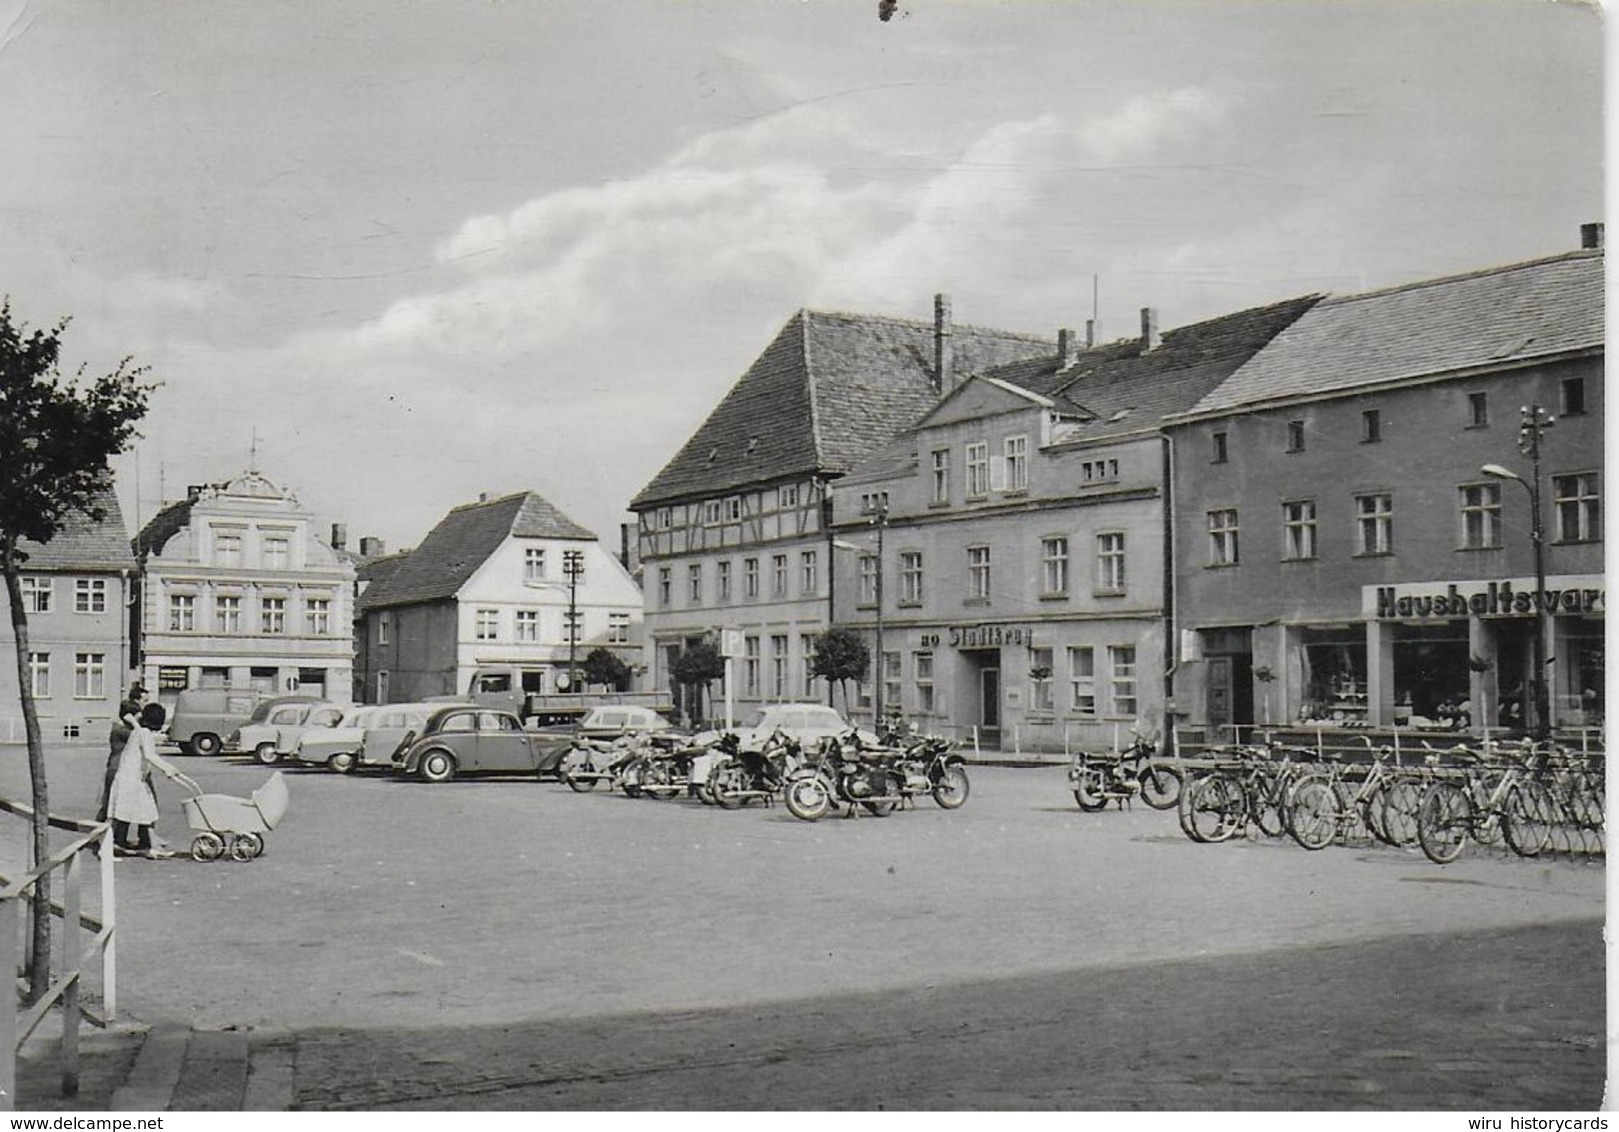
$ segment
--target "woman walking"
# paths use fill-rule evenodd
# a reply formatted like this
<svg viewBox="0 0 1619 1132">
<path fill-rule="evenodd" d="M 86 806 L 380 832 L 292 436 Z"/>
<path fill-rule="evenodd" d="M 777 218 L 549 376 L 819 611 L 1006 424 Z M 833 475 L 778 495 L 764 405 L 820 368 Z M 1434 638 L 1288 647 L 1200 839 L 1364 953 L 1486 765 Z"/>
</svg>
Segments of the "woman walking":
<svg viewBox="0 0 1619 1132">
<path fill-rule="evenodd" d="M 168 778 L 196 788 L 195 782 L 157 754 L 155 732 L 163 727 L 166 716 L 161 704 L 154 702 L 143 706 L 138 717 L 125 717 L 133 728 L 121 755 L 108 803 L 108 816 L 112 819 L 115 853 L 119 855 L 139 855 L 156 858 L 175 856 L 171 851 L 153 849 L 152 830 L 160 815 L 151 783 L 152 770 L 157 769 Z"/>
</svg>

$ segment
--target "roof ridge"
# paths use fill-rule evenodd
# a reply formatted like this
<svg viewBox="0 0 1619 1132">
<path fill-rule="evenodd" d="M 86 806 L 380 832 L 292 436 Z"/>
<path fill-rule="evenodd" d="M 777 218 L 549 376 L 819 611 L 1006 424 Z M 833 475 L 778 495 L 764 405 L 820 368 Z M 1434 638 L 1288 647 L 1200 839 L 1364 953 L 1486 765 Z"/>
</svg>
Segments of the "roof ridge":
<svg viewBox="0 0 1619 1132">
<path fill-rule="evenodd" d="M 1426 278 L 1348 294 L 1331 294 L 1322 300 L 1322 305 L 1341 305 L 1439 286 L 1548 265 L 1553 263 L 1603 257 L 1604 249 L 1575 249 L 1566 252 L 1445 275 Z"/>
<path fill-rule="evenodd" d="M 815 317 L 842 319 L 867 323 L 880 322 L 933 332 L 936 328 L 933 321 L 899 316 L 813 308 L 800 308 L 799 314 Z M 1056 344 L 1055 337 L 969 323 L 953 323 L 951 327 L 952 333 L 963 332 L 981 335 L 990 335 L 1022 341 Z"/>
<path fill-rule="evenodd" d="M 451 512 L 496 505 L 507 502 L 515 498 L 528 496 L 534 494 L 533 489 L 522 489 L 497 497 L 477 500 L 453 506 Z"/>
</svg>

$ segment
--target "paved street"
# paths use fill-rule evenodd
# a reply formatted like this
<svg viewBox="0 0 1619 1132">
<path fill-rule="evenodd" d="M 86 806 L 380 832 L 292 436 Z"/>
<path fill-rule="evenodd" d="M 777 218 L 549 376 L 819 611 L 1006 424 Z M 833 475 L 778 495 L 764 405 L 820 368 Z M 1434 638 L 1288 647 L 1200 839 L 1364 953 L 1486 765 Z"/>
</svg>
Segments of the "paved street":
<svg viewBox="0 0 1619 1132">
<path fill-rule="evenodd" d="M 130 861 L 118 866 L 122 1011 L 145 1022 L 248 1033 L 255 1071 L 282 1081 L 281 1100 L 302 1107 L 1493 1107 L 1594 1107 L 1603 1082 L 1602 867 L 1585 861 L 1528 862 L 1476 851 L 1442 870 L 1418 855 L 1365 846 L 1308 854 L 1288 843 L 1190 844 L 1169 815 L 1145 809 L 1084 815 L 1073 804 L 1060 769 L 975 768 L 968 806 L 950 814 L 928 803 L 888 818 L 799 823 L 780 808 L 726 812 L 688 802 L 648 802 L 519 781 L 426 785 L 289 770 L 292 805 L 262 859 L 248 864 Z M 88 813 L 100 772 L 99 756 L 87 750 L 53 762 L 53 808 Z M 211 790 L 244 795 L 268 773 L 257 765 L 191 758 L 185 766 Z M 189 838 L 165 783 L 163 834 L 180 847 Z M 0 784 L 13 797 L 26 788 L 18 760 L 6 759 Z"/>
</svg>

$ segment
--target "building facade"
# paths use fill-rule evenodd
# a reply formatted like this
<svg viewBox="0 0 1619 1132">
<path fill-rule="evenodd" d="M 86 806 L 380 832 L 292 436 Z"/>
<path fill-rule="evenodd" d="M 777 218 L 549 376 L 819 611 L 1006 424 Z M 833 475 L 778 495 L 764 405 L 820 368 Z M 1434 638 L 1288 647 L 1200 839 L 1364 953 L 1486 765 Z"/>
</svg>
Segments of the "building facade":
<svg viewBox="0 0 1619 1132">
<path fill-rule="evenodd" d="M 354 566 L 320 539 L 312 517 L 291 492 L 251 470 L 225 483 L 192 487 L 185 500 L 166 506 L 144 527 L 134 543 L 141 579 L 134 624 L 139 628 L 142 680 L 161 702 L 169 704 L 185 688 L 218 687 L 250 688 L 271 693 L 304 693 L 347 702 L 352 688 L 353 649 L 352 626 Z"/>
<path fill-rule="evenodd" d="M 1286 725 L 1350 729 L 1402 726 L 1463 730 L 1525 726 L 1533 712 L 1535 634 L 1544 628 L 1552 723 L 1559 727 L 1598 727 L 1603 720 L 1603 255 L 1598 237 L 1576 253 L 1323 302 L 1168 428 L 1173 465 L 1176 659 L 1172 697 L 1179 719 L 1198 726 Z M 1538 489 L 1544 521 L 1543 594 L 1539 601 L 1532 511 L 1534 466 L 1520 446 L 1522 409 L 1535 405 L 1556 420 L 1542 438 Z"/>
<path fill-rule="evenodd" d="M 1130 731 L 1159 732 L 1164 710 L 1165 448 L 1159 425 L 1167 412 L 1183 410 L 1214 388 L 1315 302 L 1308 297 L 1158 333 L 1156 313 L 1144 310 L 1141 337 L 1080 349 L 1071 332 L 1061 332 L 1057 354 L 1001 367 L 967 380 L 889 448 L 856 467 L 836 488 L 832 512 L 838 543 L 850 549 L 837 557 L 835 621 L 865 634 L 872 648 L 874 679 L 860 691 L 855 713 L 897 713 L 922 729 L 1012 751 L 1098 750 L 1129 742 Z"/>
<path fill-rule="evenodd" d="M 1049 339 L 953 324 L 948 298 L 937 296 L 933 324 L 890 318 L 803 310 L 795 315 L 674 457 L 629 505 L 638 517 L 637 552 L 645 588 L 648 666 L 655 689 L 671 689 L 680 712 L 690 718 L 718 718 L 722 705 L 702 702 L 698 691 L 677 686 L 672 676 L 674 660 L 685 649 L 704 640 L 736 642 L 731 700 L 736 711 L 769 702 L 824 698 L 827 688 L 810 675 L 813 640 L 831 624 L 830 512 L 833 481 L 919 418 L 964 375 L 994 365 L 1051 351 Z"/>
<path fill-rule="evenodd" d="M 96 505 L 106 516 L 99 521 L 81 513 L 70 516 L 61 532 L 45 545 L 22 541 L 18 547 L 27 556 L 21 575 L 21 591 L 27 620 L 28 654 L 23 661 L 45 743 L 81 740 L 105 741 L 119 701 L 129 682 L 132 649 L 128 611 L 134 592 L 135 563 L 115 493 L 109 488 L 99 494 Z M 0 647 L 5 650 L 6 662 L 0 665 L 0 742 L 23 742 L 26 738 L 17 682 L 19 678 L 8 595 L 0 587 Z"/>
<path fill-rule="evenodd" d="M 362 570 L 369 582 L 361 598 L 365 702 L 387 703 L 466 693 L 477 669 L 501 667 L 520 672 L 525 692 L 548 693 L 578 688 L 578 670 L 589 651 L 604 647 L 634 667 L 641 659 L 642 594 L 615 554 L 535 492 L 521 492 L 454 508 L 412 552 L 376 559 Z"/>
</svg>

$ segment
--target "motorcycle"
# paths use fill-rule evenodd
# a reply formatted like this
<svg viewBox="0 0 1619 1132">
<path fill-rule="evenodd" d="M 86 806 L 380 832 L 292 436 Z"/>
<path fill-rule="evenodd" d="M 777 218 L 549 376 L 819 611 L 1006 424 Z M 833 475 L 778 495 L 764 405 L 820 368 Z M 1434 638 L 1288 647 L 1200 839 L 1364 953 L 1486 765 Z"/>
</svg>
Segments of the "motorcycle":
<svg viewBox="0 0 1619 1132">
<path fill-rule="evenodd" d="M 679 745 L 654 739 L 640 750 L 637 755 L 623 766 L 618 775 L 618 785 L 627 796 L 665 799 L 687 794 L 702 796 L 706 793 L 706 783 L 693 782 L 692 761 L 708 749 L 704 746 Z"/>
<path fill-rule="evenodd" d="M 557 767 L 558 779 L 576 792 L 589 792 L 602 782 L 617 785 L 627 767 L 642 756 L 650 745 L 658 740 L 642 737 L 625 737 L 609 741 L 578 737 L 562 756 Z"/>
<path fill-rule="evenodd" d="M 735 734 L 727 734 L 719 741 L 716 759 L 712 763 L 707 782 L 708 795 L 720 807 L 730 809 L 738 808 L 757 798 L 769 807 L 785 785 L 789 771 L 802 760 L 802 750 L 797 740 L 778 728 L 756 749 L 742 750 Z"/>
<path fill-rule="evenodd" d="M 1153 809 L 1166 810 L 1176 807 L 1181 789 L 1181 775 L 1177 769 L 1156 759 L 1156 744 L 1149 738 L 1137 735 L 1122 751 L 1098 754 L 1078 752 L 1067 774 L 1076 802 L 1085 812 L 1095 812 L 1106 808 L 1110 801 L 1121 807 L 1140 796 Z"/>
<path fill-rule="evenodd" d="M 941 808 L 955 809 L 964 804 L 971 789 L 962 758 L 950 740 L 932 737 L 922 739 L 905 748 L 864 746 L 854 731 L 845 736 L 824 738 L 809 761 L 788 776 L 783 794 L 787 807 L 794 816 L 807 821 L 817 820 L 838 806 L 847 806 L 846 816 L 856 815 L 861 808 L 876 816 L 885 816 L 904 804 L 912 805 L 917 794 L 930 794 Z"/>
</svg>

